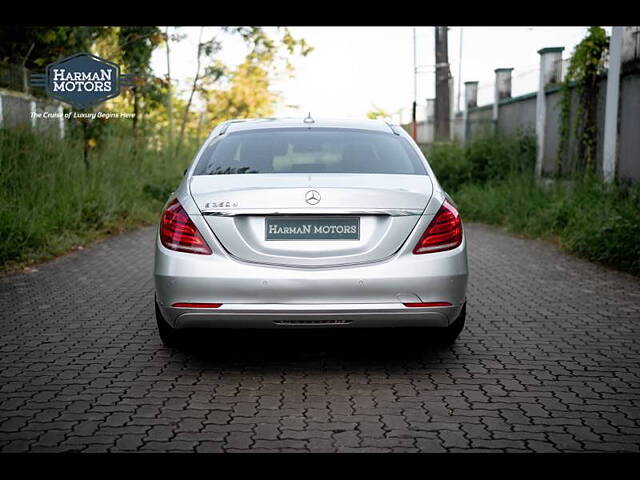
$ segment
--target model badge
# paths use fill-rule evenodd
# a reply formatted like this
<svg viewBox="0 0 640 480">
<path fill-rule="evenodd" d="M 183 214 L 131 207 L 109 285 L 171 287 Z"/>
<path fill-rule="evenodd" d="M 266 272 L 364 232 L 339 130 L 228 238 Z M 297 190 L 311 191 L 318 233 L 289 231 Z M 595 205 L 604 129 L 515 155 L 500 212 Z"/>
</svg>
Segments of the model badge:
<svg viewBox="0 0 640 480">
<path fill-rule="evenodd" d="M 205 209 L 212 208 L 228 208 L 232 207 L 234 208 L 238 206 L 238 202 L 232 202 L 234 203 L 222 201 L 220 202 L 209 202 L 205 203 L 204 207 Z"/>
<path fill-rule="evenodd" d="M 316 191 L 314 190 L 309 190 L 305 195 L 305 200 L 308 204 L 312 205 L 316 205 L 320 202 L 321 198 L 320 194 Z"/>
</svg>

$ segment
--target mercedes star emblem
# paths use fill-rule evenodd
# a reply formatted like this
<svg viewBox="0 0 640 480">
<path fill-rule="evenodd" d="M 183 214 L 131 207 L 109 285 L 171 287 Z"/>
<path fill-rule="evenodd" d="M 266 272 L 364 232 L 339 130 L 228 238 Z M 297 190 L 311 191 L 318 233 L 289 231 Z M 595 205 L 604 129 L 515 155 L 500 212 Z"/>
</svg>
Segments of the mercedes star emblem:
<svg viewBox="0 0 640 480">
<path fill-rule="evenodd" d="M 315 205 L 319 203 L 321 198 L 321 196 L 318 192 L 314 190 L 309 190 L 311 191 L 306 192 L 305 197 L 306 202 L 311 205 Z"/>
</svg>

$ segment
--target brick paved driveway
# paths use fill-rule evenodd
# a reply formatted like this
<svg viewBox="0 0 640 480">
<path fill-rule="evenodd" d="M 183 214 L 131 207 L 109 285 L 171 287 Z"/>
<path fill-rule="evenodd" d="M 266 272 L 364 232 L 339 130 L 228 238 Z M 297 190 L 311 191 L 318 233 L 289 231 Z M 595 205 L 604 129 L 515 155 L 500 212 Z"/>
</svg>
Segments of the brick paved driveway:
<svg viewBox="0 0 640 480">
<path fill-rule="evenodd" d="M 480 225 L 469 225 L 470 281 L 467 327 L 453 348 L 430 346 L 424 337 L 393 332 L 208 332 L 194 336 L 189 347 L 176 352 L 164 348 L 157 337 L 153 313 L 152 260 L 153 229 L 147 228 L 117 237 L 39 267 L 37 272 L 0 278 L 0 450 L 5 451 L 416 451 L 640 451 L 640 281 L 572 257 L 543 242 L 517 239 Z"/>
</svg>

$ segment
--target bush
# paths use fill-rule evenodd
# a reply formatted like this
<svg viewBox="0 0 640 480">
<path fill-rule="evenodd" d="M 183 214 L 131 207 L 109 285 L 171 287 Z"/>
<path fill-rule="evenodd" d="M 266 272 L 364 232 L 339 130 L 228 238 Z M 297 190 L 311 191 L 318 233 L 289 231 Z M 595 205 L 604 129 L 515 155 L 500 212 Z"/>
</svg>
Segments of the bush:
<svg viewBox="0 0 640 480">
<path fill-rule="evenodd" d="M 438 144 L 434 144 L 429 151 L 425 153 L 429 161 L 430 165 L 434 171 L 438 180 L 445 190 L 450 191 L 454 191 L 471 179 L 471 171 L 470 164 L 467 159 L 464 148 L 460 145 L 455 143 L 442 143 Z"/>
<path fill-rule="evenodd" d="M 430 148 L 422 148 L 439 181 L 445 190 L 451 193 L 458 190 L 466 183 L 483 184 L 491 180 L 499 180 L 519 172 L 534 172 L 536 145 L 535 136 L 523 133 L 511 136 L 501 135 L 494 135 L 479 137 L 474 139 L 464 146 L 456 143 L 447 143 L 435 144 Z"/>
<path fill-rule="evenodd" d="M 498 135 L 481 137 L 471 141 L 465 150 L 465 156 L 471 170 L 469 175 L 474 183 L 485 183 L 490 180 L 497 180 L 505 178 L 514 173 L 525 172 L 533 173 L 535 162 L 536 143 L 534 137 L 530 135 L 519 134 L 512 136 Z"/>
</svg>

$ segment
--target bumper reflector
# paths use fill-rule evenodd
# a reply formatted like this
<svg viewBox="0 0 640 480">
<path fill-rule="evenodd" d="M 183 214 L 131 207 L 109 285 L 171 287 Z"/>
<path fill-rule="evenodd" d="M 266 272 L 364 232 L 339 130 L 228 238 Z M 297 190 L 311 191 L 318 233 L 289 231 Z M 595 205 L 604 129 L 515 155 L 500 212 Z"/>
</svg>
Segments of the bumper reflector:
<svg viewBox="0 0 640 480">
<path fill-rule="evenodd" d="M 217 308 L 221 306 L 223 304 L 219 303 L 175 303 L 171 306 L 173 307 L 182 308 Z"/>
<path fill-rule="evenodd" d="M 403 304 L 407 307 L 445 307 L 452 306 L 452 304 L 448 302 L 426 302 L 424 303 L 405 303 Z"/>
</svg>

